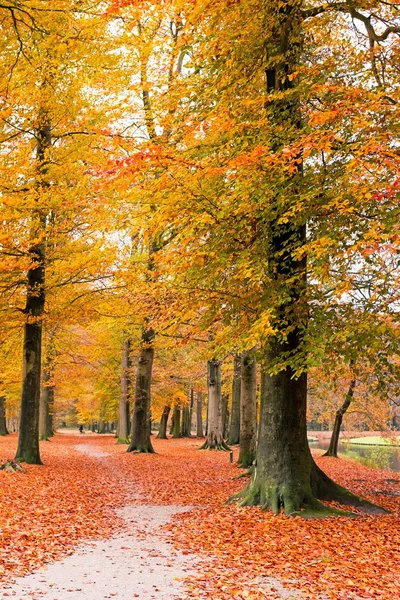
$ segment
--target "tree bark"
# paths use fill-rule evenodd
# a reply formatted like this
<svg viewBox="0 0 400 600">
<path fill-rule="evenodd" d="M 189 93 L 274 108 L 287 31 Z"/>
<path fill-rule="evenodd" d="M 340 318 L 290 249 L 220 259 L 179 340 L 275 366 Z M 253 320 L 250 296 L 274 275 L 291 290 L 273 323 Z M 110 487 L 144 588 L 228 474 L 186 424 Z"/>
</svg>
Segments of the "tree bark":
<svg viewBox="0 0 400 600">
<path fill-rule="evenodd" d="M 155 453 L 151 442 L 150 419 L 150 403 L 151 391 L 152 371 L 154 356 L 154 349 L 153 342 L 155 334 L 153 330 L 143 331 L 142 335 L 142 346 L 138 357 L 136 380 L 131 432 L 132 431 L 131 441 L 127 451 L 130 452 L 134 451 L 140 453 Z"/>
<path fill-rule="evenodd" d="M 7 430 L 5 414 L 5 398 L 4 396 L 0 396 L 0 436 L 4 436 L 9 434 L 8 430 Z"/>
<path fill-rule="evenodd" d="M 39 412 L 41 381 L 42 324 L 45 302 L 45 262 L 46 250 L 44 238 L 46 230 L 46 214 L 38 207 L 33 214 L 32 238 L 33 242 L 29 250 L 31 261 L 27 274 L 27 282 L 26 305 L 24 311 L 26 318 L 24 326 L 23 355 L 23 376 L 21 400 L 20 427 L 16 459 L 32 464 L 42 464 L 39 449 Z M 51 129 L 47 118 L 45 114 L 41 117 L 44 122 L 37 131 L 37 145 L 36 152 L 38 171 L 38 191 L 39 197 L 42 188 L 49 185 L 44 180 L 47 169 L 47 153 L 51 145 Z"/>
<path fill-rule="evenodd" d="M 234 369 L 232 385 L 232 394 L 231 417 L 229 433 L 227 440 L 227 445 L 235 445 L 240 443 L 240 430 L 241 414 L 240 409 L 241 387 L 241 359 L 240 355 L 234 355 Z"/>
<path fill-rule="evenodd" d="M 46 359 L 43 364 L 42 385 L 39 410 L 39 439 L 43 441 L 47 440 L 54 435 L 53 426 L 54 396 L 54 385 L 52 381 L 54 369 L 53 349 L 51 343 L 48 350 Z"/>
<path fill-rule="evenodd" d="M 182 437 L 181 432 L 181 407 L 177 404 L 174 405 L 173 416 L 173 422 L 172 437 L 174 438 L 178 438 Z"/>
<path fill-rule="evenodd" d="M 129 428 L 129 365 L 130 343 L 128 339 L 123 342 L 121 366 L 121 385 L 119 409 L 118 432 L 118 437 L 117 444 L 128 444 Z"/>
<path fill-rule="evenodd" d="M 246 468 L 250 467 L 254 462 L 256 454 L 257 423 L 256 386 L 256 364 L 254 355 L 250 352 L 243 352 L 241 359 L 241 382 L 240 405 L 241 416 L 240 423 L 240 446 L 238 463 L 241 467 Z"/>
<path fill-rule="evenodd" d="M 228 436 L 229 430 L 229 397 L 226 393 L 222 397 L 222 427 L 223 437 L 225 440 Z"/>
<path fill-rule="evenodd" d="M 208 386 L 208 412 L 207 435 L 206 440 L 201 449 L 210 449 L 225 450 L 229 449 L 223 438 L 222 408 L 221 387 L 221 363 L 215 359 L 207 362 L 208 374 L 207 382 Z"/>
<path fill-rule="evenodd" d="M 330 441 L 329 447 L 327 451 L 323 456 L 329 456 L 337 458 L 337 454 L 340 431 L 344 415 L 347 411 L 354 397 L 354 391 L 356 384 L 356 380 L 357 379 L 353 378 L 350 383 L 349 388 L 344 401 L 342 405 L 336 413 L 335 418 L 332 435 Z"/>
<path fill-rule="evenodd" d="M 189 406 L 184 406 L 182 410 L 182 420 L 181 437 L 191 437 L 190 426 L 190 410 Z"/>
<path fill-rule="evenodd" d="M 170 413 L 171 407 L 170 405 L 165 405 L 163 411 L 160 423 L 160 427 L 159 430 L 157 437 L 159 439 L 167 439 L 167 428 L 168 418 Z"/>
<path fill-rule="evenodd" d="M 196 436 L 198 437 L 202 437 L 204 436 L 203 429 L 203 420 L 202 416 L 203 406 L 203 393 L 200 391 L 197 392 L 196 405 Z"/>
</svg>

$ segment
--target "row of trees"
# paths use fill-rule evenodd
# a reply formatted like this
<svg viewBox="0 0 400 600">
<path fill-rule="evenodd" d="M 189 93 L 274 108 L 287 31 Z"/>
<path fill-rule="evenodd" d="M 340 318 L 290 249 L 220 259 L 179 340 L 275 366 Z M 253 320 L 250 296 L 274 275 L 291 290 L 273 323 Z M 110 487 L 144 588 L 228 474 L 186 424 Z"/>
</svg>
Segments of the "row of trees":
<svg viewBox="0 0 400 600">
<path fill-rule="evenodd" d="M 17 458 L 40 463 L 38 440 L 40 380 L 54 381 L 66 356 L 64 345 L 74 331 L 84 339 L 87 327 L 101 327 L 107 317 L 118 324 L 110 328 L 127 369 L 128 347 L 136 362 L 130 451 L 150 451 L 150 392 L 155 354 L 163 351 L 163 340 L 187 348 L 194 365 L 208 360 L 209 415 L 206 447 L 221 447 L 219 364 L 229 352 L 242 358 L 242 394 L 254 420 L 254 362 L 261 364 L 261 394 L 256 466 L 240 502 L 293 513 L 305 508 L 324 512 L 320 499 L 367 505 L 329 480 L 313 462 L 306 435 L 308 373 L 326 377 L 334 364 L 332 383 L 349 374 L 351 395 L 356 381 L 375 398 L 397 398 L 397 360 L 398 239 L 397 235 L 398 151 L 395 134 L 398 117 L 398 60 L 400 27 L 395 3 L 378 0 L 321 3 L 302 0 L 192 3 L 158 1 L 94 3 L 64 0 L 44 11 L 40 1 L 2 6 L 1 175 L 1 277 L 4 347 L 24 327 L 21 425 Z M 126 409 L 127 381 L 122 381 L 119 436 L 127 440 Z M 169 368 L 177 382 L 173 350 L 169 349 Z M 99 355 L 91 366 L 97 367 L 108 360 Z M 45 332 L 47 357 L 42 357 L 43 327 Z M 232 414 L 239 409 L 236 392 Z M 115 405 L 117 392 L 109 389 Z"/>
</svg>

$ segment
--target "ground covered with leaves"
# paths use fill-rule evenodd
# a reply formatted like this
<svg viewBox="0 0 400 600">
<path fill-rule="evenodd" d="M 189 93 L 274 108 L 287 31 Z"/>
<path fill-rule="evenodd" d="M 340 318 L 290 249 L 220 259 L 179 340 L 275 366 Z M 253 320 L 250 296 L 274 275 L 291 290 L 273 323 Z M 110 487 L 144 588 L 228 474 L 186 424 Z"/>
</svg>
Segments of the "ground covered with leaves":
<svg viewBox="0 0 400 600">
<path fill-rule="evenodd" d="M 76 545 L 84 540 L 110 536 L 120 525 L 112 509 L 128 503 L 170 505 L 188 505 L 195 507 L 188 513 L 177 515 L 169 526 L 169 534 L 179 551 L 199 556 L 198 575 L 187 581 L 186 598 L 222 600 L 258 600 L 283 597 L 281 588 L 274 590 L 274 582 L 277 577 L 292 591 L 285 597 L 391 600 L 400 596 L 400 580 L 399 573 L 400 475 L 387 471 L 378 471 L 345 460 L 317 457 L 318 463 L 330 476 L 353 491 L 391 510 L 391 514 L 306 521 L 299 518 L 275 517 L 256 508 L 242 508 L 223 504 L 226 499 L 245 485 L 245 480 L 232 480 L 241 471 L 229 463 L 229 452 L 198 451 L 200 443 L 197 439 L 174 440 L 154 440 L 157 455 L 126 454 L 126 446 L 116 445 L 112 436 L 81 436 L 60 434 L 51 441 L 40 443 L 44 466 L 26 466 L 27 474 L 0 472 L 0 581 L 8 581 L 71 552 Z M 16 445 L 16 436 L 0 438 L 0 460 L 13 457 Z M 99 460 L 77 451 L 78 443 L 102 450 L 108 455 Z"/>
</svg>

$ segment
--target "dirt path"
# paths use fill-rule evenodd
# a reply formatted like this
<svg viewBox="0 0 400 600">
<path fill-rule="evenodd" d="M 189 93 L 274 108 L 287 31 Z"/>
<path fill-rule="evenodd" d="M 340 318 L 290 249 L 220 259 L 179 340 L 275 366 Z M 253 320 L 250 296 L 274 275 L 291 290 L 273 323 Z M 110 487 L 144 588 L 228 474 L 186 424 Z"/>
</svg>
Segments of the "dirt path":
<svg viewBox="0 0 400 600">
<path fill-rule="evenodd" d="M 173 548 L 162 528 L 174 514 L 190 510 L 190 507 L 141 505 L 136 504 L 127 506 L 114 512 L 122 521 L 122 527 L 115 536 L 108 539 L 79 546 L 72 555 L 28 576 L 18 578 L 14 584 L 2 586 L 2 597 L 12 597 L 18 599 L 67 600 L 76 600 L 83 598 L 90 600 L 139 598 L 143 600 L 170 600 L 184 597 L 182 579 L 195 572 L 194 558 L 176 552 Z M 77 443 L 76 450 L 93 458 L 94 462 L 100 460 L 104 463 L 109 454 L 91 445 Z M 136 503 L 140 496 L 139 490 L 135 495 Z"/>
</svg>

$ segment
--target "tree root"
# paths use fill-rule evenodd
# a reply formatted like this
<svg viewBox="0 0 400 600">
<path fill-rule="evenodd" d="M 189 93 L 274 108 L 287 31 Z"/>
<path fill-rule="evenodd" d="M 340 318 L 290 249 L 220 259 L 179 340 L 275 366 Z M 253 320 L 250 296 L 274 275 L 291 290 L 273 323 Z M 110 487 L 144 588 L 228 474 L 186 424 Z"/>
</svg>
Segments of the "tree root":
<svg viewBox="0 0 400 600">
<path fill-rule="evenodd" d="M 253 475 L 254 467 L 252 466 L 239 475 L 232 478 L 232 480 L 238 480 L 245 477 Z M 241 465 L 236 465 L 239 467 L 241 467 Z"/>
<path fill-rule="evenodd" d="M 155 453 L 155 451 L 150 441 L 149 444 L 145 445 L 130 445 L 127 450 L 128 453 L 133 452 L 137 454 L 142 453 L 151 453 L 149 454 Z"/>
<path fill-rule="evenodd" d="M 26 473 L 26 471 L 21 465 L 19 461 L 8 459 L 3 463 L 0 463 L 0 470 L 4 470 L 8 472 L 13 473 L 19 472 Z"/>
<path fill-rule="evenodd" d="M 246 488 L 228 499 L 227 504 L 237 502 L 239 506 L 261 506 L 262 510 L 271 509 L 276 516 L 282 509 L 286 515 L 306 518 L 321 518 L 331 516 L 348 516 L 352 517 L 359 516 L 355 513 L 339 510 L 325 505 L 320 501 L 335 501 L 343 505 L 357 508 L 368 514 L 385 514 L 390 512 L 356 495 L 334 482 L 314 463 L 311 468 L 310 485 L 293 483 L 289 484 L 277 484 L 257 473 L 257 468 L 253 469 L 252 478 Z"/>
<path fill-rule="evenodd" d="M 222 442 L 211 445 L 207 441 L 198 449 L 203 450 L 210 450 L 229 451 L 230 447 L 223 441 Z"/>
<path fill-rule="evenodd" d="M 364 513 L 372 515 L 383 514 L 388 514 L 390 511 L 371 502 L 351 492 L 333 481 L 314 463 L 311 475 L 311 487 L 314 495 L 321 500 L 330 501 L 336 501 L 341 504 L 347 506 L 352 506 L 361 509 Z"/>
</svg>

